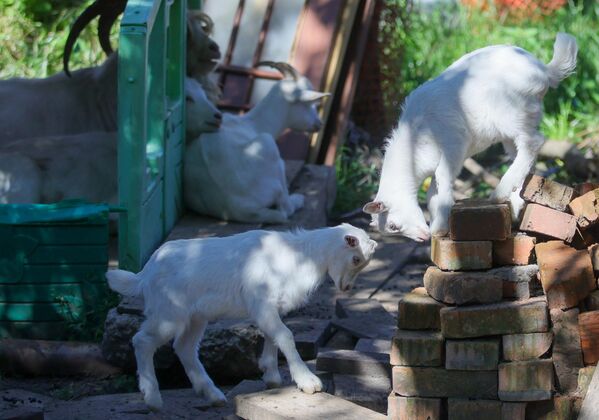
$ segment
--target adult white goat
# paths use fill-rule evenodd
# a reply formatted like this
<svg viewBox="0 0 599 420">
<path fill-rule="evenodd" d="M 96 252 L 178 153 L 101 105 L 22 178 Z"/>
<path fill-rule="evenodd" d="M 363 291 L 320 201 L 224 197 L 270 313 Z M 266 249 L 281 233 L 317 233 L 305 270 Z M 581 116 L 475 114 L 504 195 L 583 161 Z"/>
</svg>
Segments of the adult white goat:
<svg viewBox="0 0 599 420">
<path fill-rule="evenodd" d="M 51 203 L 66 199 L 78 198 L 94 202 L 117 203 L 117 132 L 95 132 L 21 139 L 4 145 L 0 145 L 0 204 L 15 203 Z M 219 112 L 207 98 L 201 86 L 195 79 L 186 78 L 185 84 L 187 101 L 186 114 L 189 121 L 186 130 L 191 139 L 210 128 L 201 116 Z"/>
<path fill-rule="evenodd" d="M 61 73 L 45 78 L 34 79 L 16 78 L 0 81 L 0 145 L 19 139 L 37 137 L 74 134 L 97 131 L 105 131 L 109 132 L 117 130 L 117 75 L 118 59 L 116 54 L 111 54 L 100 66 L 81 69 L 71 73 L 71 78 Z M 198 28 L 206 18 L 198 14 L 189 13 L 188 18 L 188 27 L 191 34 L 188 38 L 188 62 L 193 62 L 197 64 L 192 69 L 197 78 L 201 71 L 212 70 L 215 64 L 215 57 L 220 57 L 220 51 L 214 51 L 214 43 L 207 34 Z M 213 107 L 215 111 L 201 116 L 195 115 L 196 123 L 201 118 L 208 130 L 215 131 L 221 123 L 221 113 Z M 69 48 L 64 47 L 67 61 Z"/>
<path fill-rule="evenodd" d="M 281 316 L 305 304 L 328 273 L 339 290 L 346 291 L 352 287 L 358 274 L 369 262 L 377 245 L 363 230 L 347 224 L 338 226 L 309 231 L 284 232 L 252 231 L 228 237 L 169 241 L 156 250 L 139 274 L 121 270 L 109 270 L 106 275 L 110 287 L 121 294 L 131 296 L 143 295 L 145 320 L 132 340 L 136 357 L 140 389 L 147 404 L 154 409 L 160 408 L 162 403 L 153 363 L 153 355 L 157 348 L 174 337 L 173 346 L 196 392 L 201 393 L 214 404 L 223 404 L 227 399 L 207 375 L 198 357 L 198 348 L 208 322 L 221 319 L 251 318 L 265 335 L 264 349 L 259 364 L 264 373 L 263 379 L 270 386 L 280 386 L 281 379 L 278 369 L 278 348 L 288 361 L 292 378 L 303 392 L 312 393 L 322 390 L 322 382 L 307 367 L 296 350 L 292 334 L 281 320 Z"/>
<path fill-rule="evenodd" d="M 329 94 L 313 90 L 310 82 L 287 63 L 262 62 L 280 70 L 285 78 L 274 85 L 265 97 L 243 116 L 225 114 L 219 132 L 207 133 L 188 143 L 185 153 L 184 172 L 184 195 L 187 206 L 194 211 L 226 220 L 249 222 L 284 223 L 295 211 L 303 206 L 304 197 L 300 194 L 289 195 L 285 176 L 284 163 L 280 156 L 275 140 L 286 128 L 304 131 L 318 131 L 322 124 L 314 105 Z"/>
<path fill-rule="evenodd" d="M 364 205 L 364 211 L 372 215 L 372 225 L 382 232 L 403 235 L 417 241 L 424 241 L 432 235 L 443 235 L 447 233 L 449 212 L 453 204 L 452 188 L 466 158 L 484 150 L 492 144 L 502 142 L 505 150 L 514 160 L 492 195 L 493 199 L 500 202 L 510 200 L 514 217 L 518 217 L 523 204 L 519 191 L 526 176 L 532 168 L 544 139 L 538 129 L 542 113 L 542 100 L 548 88 L 556 86 L 575 70 L 577 51 L 576 38 L 560 32 L 555 39 L 553 59 L 546 66 L 522 48 L 505 45 L 490 46 L 467 54 L 448 67 L 441 75 L 417 88 L 406 99 L 402 115 L 387 144 L 378 193 L 374 201 Z M 417 200 L 417 191 L 424 179 L 433 175 L 427 199 L 431 217 L 430 231 Z"/>
</svg>

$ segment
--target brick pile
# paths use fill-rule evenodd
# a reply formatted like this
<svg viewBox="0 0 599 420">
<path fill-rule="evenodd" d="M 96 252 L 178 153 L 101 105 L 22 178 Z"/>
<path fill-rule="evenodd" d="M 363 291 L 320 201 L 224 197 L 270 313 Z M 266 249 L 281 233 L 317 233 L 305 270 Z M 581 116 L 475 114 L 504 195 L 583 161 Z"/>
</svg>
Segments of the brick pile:
<svg viewBox="0 0 599 420">
<path fill-rule="evenodd" d="M 521 194 L 526 203 L 521 223 L 513 230 L 509 205 L 477 200 L 465 200 L 456 204 L 451 212 L 449 236 L 432 238 L 431 259 L 435 265 L 428 268 L 424 275 L 424 285 L 404 296 L 399 303 L 398 327 L 393 338 L 390 357 L 393 389 L 388 399 L 388 417 L 394 419 L 460 419 L 464 418 L 507 419 L 575 418 L 593 370 L 599 358 L 599 291 L 596 284 L 599 265 L 599 185 L 585 184 L 572 188 L 531 174 L 527 179 Z"/>
</svg>

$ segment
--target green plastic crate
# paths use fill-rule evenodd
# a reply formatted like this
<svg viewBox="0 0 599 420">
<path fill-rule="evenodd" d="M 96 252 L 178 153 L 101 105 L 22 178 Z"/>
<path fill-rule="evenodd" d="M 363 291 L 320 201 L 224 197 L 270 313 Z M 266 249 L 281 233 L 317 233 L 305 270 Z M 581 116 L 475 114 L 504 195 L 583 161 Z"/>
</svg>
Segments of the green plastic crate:
<svg viewBox="0 0 599 420">
<path fill-rule="evenodd" d="M 66 338 L 74 323 L 81 322 L 87 312 L 93 311 L 95 304 L 108 295 L 108 289 L 104 275 L 107 269 L 109 232 L 108 225 L 109 206 L 101 204 L 90 204 L 79 201 L 69 201 L 55 204 L 15 205 L 0 205 L 0 337 L 51 339 Z"/>
</svg>

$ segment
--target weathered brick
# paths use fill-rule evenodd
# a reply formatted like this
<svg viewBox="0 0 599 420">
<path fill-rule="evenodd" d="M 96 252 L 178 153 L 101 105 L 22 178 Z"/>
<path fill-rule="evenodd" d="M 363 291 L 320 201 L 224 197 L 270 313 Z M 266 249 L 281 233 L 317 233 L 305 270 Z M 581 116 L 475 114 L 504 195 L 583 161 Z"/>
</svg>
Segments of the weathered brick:
<svg viewBox="0 0 599 420">
<path fill-rule="evenodd" d="M 573 411 L 575 399 L 570 397 L 556 395 L 551 399 L 544 401 L 538 401 L 527 403 L 526 418 L 528 419 L 541 420 L 573 420 L 577 417 Z"/>
<path fill-rule="evenodd" d="M 390 359 L 391 365 L 414 366 L 441 366 L 443 363 L 444 341 L 443 337 L 439 332 L 433 331 L 420 331 L 398 330 L 393 338 Z"/>
<path fill-rule="evenodd" d="M 539 267 L 541 281 L 547 300 L 549 308 L 565 309 L 574 307 L 592 291 L 596 288 L 596 283 L 589 254 L 586 250 L 577 250 L 568 246 L 560 241 L 552 241 L 535 245 L 535 250 Z"/>
<path fill-rule="evenodd" d="M 333 373 L 352 375 L 365 375 L 384 376 L 389 375 L 390 366 L 389 365 L 389 355 L 381 353 L 365 353 L 352 350 L 328 350 L 319 352 L 316 362 L 316 369 L 322 371 Z"/>
<path fill-rule="evenodd" d="M 439 301 L 449 304 L 489 303 L 501 301 L 503 294 L 503 283 L 501 277 L 483 272 L 449 272 L 443 271 L 436 267 L 432 266 L 426 270 L 423 280 L 425 289 L 430 296 Z"/>
<path fill-rule="evenodd" d="M 488 420 L 502 420 L 502 405 L 501 401 L 491 400 L 473 400 L 454 398 L 448 398 L 448 420 L 470 420 L 478 418 Z"/>
<path fill-rule="evenodd" d="M 496 266 L 511 265 L 527 265 L 531 263 L 533 259 L 533 252 L 536 241 L 535 237 L 524 234 L 515 234 L 502 241 L 493 241 L 493 263 Z"/>
<path fill-rule="evenodd" d="M 499 365 L 499 372 L 498 376 L 499 380 L 498 395 L 501 400 L 510 401 L 534 401 L 551 399 L 553 387 L 553 365 L 551 359 L 539 359 L 535 360 L 501 363 Z"/>
<path fill-rule="evenodd" d="M 599 360 L 599 310 L 597 311 L 593 311 L 580 313 L 578 317 L 579 329 L 580 338 L 584 362 L 587 365 L 596 364 Z"/>
<path fill-rule="evenodd" d="M 578 220 L 578 224 L 581 228 L 585 228 L 593 224 L 599 223 L 599 188 L 598 188 L 570 201 L 569 207 L 572 213 Z"/>
<path fill-rule="evenodd" d="M 576 194 L 576 196 L 581 196 L 589 192 L 598 188 L 599 188 L 599 183 L 585 182 L 586 183 L 582 183 L 574 185 L 574 189 Z"/>
<path fill-rule="evenodd" d="M 584 398 L 590 385 L 593 376 L 596 368 L 596 366 L 587 366 L 580 369 L 578 374 L 576 395 L 581 398 Z"/>
<path fill-rule="evenodd" d="M 451 370 L 496 370 L 499 359 L 499 344 L 500 342 L 498 338 L 482 338 L 484 339 L 466 340 L 447 340 L 445 353 L 446 357 L 445 362 L 445 368 Z"/>
<path fill-rule="evenodd" d="M 476 398 L 483 399 L 497 399 L 497 371 L 469 371 L 447 370 L 443 368 L 394 366 L 392 370 L 393 391 L 401 396 L 440 397 Z"/>
<path fill-rule="evenodd" d="M 530 292 L 531 282 L 534 282 L 538 273 L 538 266 L 535 264 L 528 264 L 530 265 L 511 266 L 499 267 L 488 271 L 487 273 L 501 278 L 503 283 L 503 297 L 509 299 L 524 300 L 530 298 Z"/>
<path fill-rule="evenodd" d="M 507 282 L 503 282 L 503 297 L 507 299 L 521 300 L 525 300 L 530 298 L 530 287 L 529 283 L 523 283 L 521 282 L 517 283 Z"/>
<path fill-rule="evenodd" d="M 441 269 L 454 271 L 463 270 L 478 270 L 492 268 L 492 241 L 454 241 L 446 237 L 440 237 L 436 236 L 432 238 L 431 251 L 431 261 Z"/>
<path fill-rule="evenodd" d="M 577 224 L 577 220 L 574 216 L 536 204 L 528 204 L 524 212 L 520 226 L 521 231 L 536 233 L 563 240 L 567 242 L 572 242 L 576 234 Z"/>
<path fill-rule="evenodd" d="M 528 202 L 535 203 L 561 211 L 565 210 L 575 194 L 574 189 L 570 187 L 544 178 L 536 175 L 531 174 L 525 180 L 520 194 L 523 199 Z"/>
<path fill-rule="evenodd" d="M 436 330 L 440 330 L 440 317 L 439 312 L 445 305 L 428 296 L 424 287 L 420 287 L 405 295 L 400 299 L 398 307 L 398 327 L 402 329 L 421 330 L 431 329 Z"/>
<path fill-rule="evenodd" d="M 450 238 L 455 241 L 474 241 L 505 240 L 511 233 L 511 211 L 509 205 L 504 203 L 495 203 L 478 199 L 468 199 L 466 200 L 458 201 L 451 210 L 449 221 L 450 229 Z"/>
<path fill-rule="evenodd" d="M 599 310 L 599 290 L 593 290 L 585 300 L 585 304 L 587 312 L 588 311 L 592 311 Z"/>
<path fill-rule="evenodd" d="M 441 309 L 441 328 L 443 336 L 447 338 L 458 338 L 481 337 L 492 335 L 514 334 L 538 332 L 544 332 L 548 330 L 548 321 L 547 306 L 544 297 L 539 297 L 523 301 L 508 301 L 494 304 L 458 307 L 449 307 Z"/>
<path fill-rule="evenodd" d="M 551 347 L 553 340 L 553 332 L 542 332 L 540 333 L 518 334 L 505 335 L 502 337 L 503 351 L 503 358 L 508 361 L 521 361 L 539 358 L 548 352 Z"/>
<path fill-rule="evenodd" d="M 442 399 L 436 398 L 402 397 L 392 392 L 388 399 L 388 420 L 437 420 L 442 418 Z"/>
<path fill-rule="evenodd" d="M 599 244 L 593 244 L 588 248 L 594 270 L 594 271 L 599 272 Z"/>
<path fill-rule="evenodd" d="M 525 420 L 526 410 L 526 403 L 518 402 L 502 402 L 502 420 Z"/>
<path fill-rule="evenodd" d="M 553 327 L 554 339 L 552 357 L 555 368 L 557 379 L 557 390 L 564 394 L 575 392 L 577 385 L 578 370 L 584 366 L 578 328 L 578 320 L 579 310 L 575 308 L 565 311 L 558 309 L 554 309 L 550 310 L 550 316 Z"/>
</svg>

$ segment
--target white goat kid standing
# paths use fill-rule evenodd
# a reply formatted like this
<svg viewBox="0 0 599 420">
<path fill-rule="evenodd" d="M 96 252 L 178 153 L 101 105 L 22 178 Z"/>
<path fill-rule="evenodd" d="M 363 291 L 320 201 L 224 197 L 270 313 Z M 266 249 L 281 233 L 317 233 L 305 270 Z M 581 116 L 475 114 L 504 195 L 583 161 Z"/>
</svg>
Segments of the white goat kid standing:
<svg viewBox="0 0 599 420">
<path fill-rule="evenodd" d="M 307 367 L 296 350 L 292 333 L 281 320 L 281 316 L 303 305 L 324 280 L 328 272 L 338 290 L 346 291 L 352 287 L 359 272 L 369 263 L 377 244 L 362 230 L 347 224 L 310 231 L 283 232 L 253 231 L 227 237 L 170 241 L 161 246 L 152 256 L 139 274 L 121 270 L 108 271 L 106 275 L 110 287 L 121 294 L 132 296 L 143 295 L 145 320 L 133 338 L 139 378 L 139 386 L 145 401 L 151 408 L 160 408 L 162 403 L 153 363 L 153 355 L 157 348 L 174 337 L 173 346 L 196 392 L 201 393 L 213 403 L 222 404 L 227 400 L 207 374 L 198 357 L 198 348 L 208 322 L 221 319 L 251 318 L 265 335 L 264 349 L 260 361 L 264 381 L 271 386 L 280 386 L 281 379 L 278 369 L 278 348 L 288 361 L 292 378 L 303 392 L 312 393 L 322 390 L 322 382 Z"/>
<path fill-rule="evenodd" d="M 494 143 L 502 142 L 506 151 L 514 160 L 491 197 L 498 202 L 510 200 L 514 217 L 518 217 L 523 204 L 519 191 L 526 176 L 532 168 L 544 139 L 538 129 L 542 113 L 542 100 L 548 88 L 556 86 L 575 70 L 577 50 L 575 38 L 560 32 L 555 39 L 553 59 L 546 66 L 525 50 L 514 46 L 502 45 L 486 47 L 465 55 L 445 70 L 441 75 L 417 88 L 406 100 L 403 113 L 387 144 L 379 188 L 375 200 L 364 206 L 364 211 L 372 215 L 372 225 L 382 232 L 403 235 L 418 241 L 427 240 L 430 236 L 447 234 L 449 213 L 453 203 L 452 188 L 466 158 L 482 151 Z M 417 200 L 417 191 L 424 179 L 433 176 L 427 199 L 431 217 L 430 231 Z"/>
<path fill-rule="evenodd" d="M 188 143 L 185 153 L 184 178 L 184 195 L 187 206 L 194 211 L 226 220 L 248 222 L 285 223 L 294 212 L 303 206 L 304 198 L 301 194 L 289 194 L 286 182 L 284 164 L 280 156 L 275 140 L 286 128 L 301 131 L 317 132 L 322 124 L 315 107 L 316 103 L 329 94 L 314 91 L 309 81 L 287 63 L 263 62 L 282 71 L 285 78 L 274 85 L 265 97 L 243 116 L 225 114 L 220 130 L 214 133 L 207 133 Z"/>
</svg>

